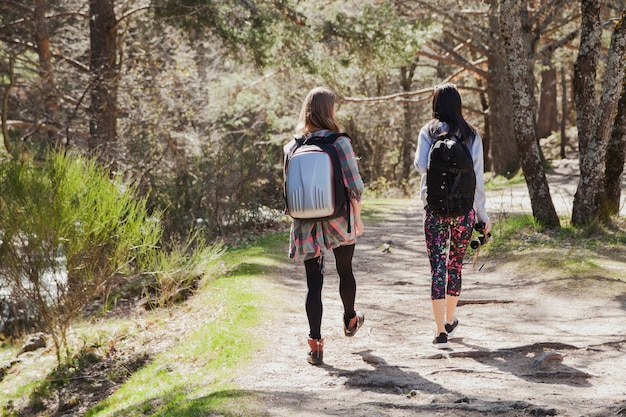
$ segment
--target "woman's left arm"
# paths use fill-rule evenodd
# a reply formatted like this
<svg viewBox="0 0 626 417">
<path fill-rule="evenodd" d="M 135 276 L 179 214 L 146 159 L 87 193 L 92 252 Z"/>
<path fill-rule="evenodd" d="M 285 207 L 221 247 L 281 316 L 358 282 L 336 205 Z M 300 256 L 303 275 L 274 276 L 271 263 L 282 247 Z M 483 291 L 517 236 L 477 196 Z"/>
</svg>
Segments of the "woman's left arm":
<svg viewBox="0 0 626 417">
<path fill-rule="evenodd" d="M 484 186 L 484 159 L 482 139 L 477 132 L 475 137 L 471 144 L 470 152 L 471 152 L 474 164 L 474 168 L 476 179 L 476 187 L 474 204 L 474 208 L 476 212 L 478 221 L 483 222 L 490 225 L 490 220 L 486 208 L 486 196 Z"/>
<path fill-rule="evenodd" d="M 344 136 L 340 138 L 335 142 L 339 155 L 343 173 L 345 185 L 349 188 L 351 193 L 350 198 L 360 201 L 364 190 L 364 184 L 359 172 L 357 160 L 349 138 Z"/>
</svg>

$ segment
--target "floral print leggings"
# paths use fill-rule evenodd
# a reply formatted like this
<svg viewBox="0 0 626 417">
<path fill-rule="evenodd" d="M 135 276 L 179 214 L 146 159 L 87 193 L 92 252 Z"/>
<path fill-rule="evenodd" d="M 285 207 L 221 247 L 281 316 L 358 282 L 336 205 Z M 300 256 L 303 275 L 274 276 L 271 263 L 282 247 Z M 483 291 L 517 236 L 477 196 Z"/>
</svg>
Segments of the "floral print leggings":
<svg viewBox="0 0 626 417">
<path fill-rule="evenodd" d="M 461 289 L 461 276 L 463 259 L 471 237 L 474 224 L 477 219 L 473 208 L 468 214 L 456 217 L 441 216 L 425 208 L 424 225 L 425 237 L 428 256 L 430 261 L 432 278 L 431 289 L 431 300 L 445 299 L 446 295 L 459 296 Z"/>
</svg>

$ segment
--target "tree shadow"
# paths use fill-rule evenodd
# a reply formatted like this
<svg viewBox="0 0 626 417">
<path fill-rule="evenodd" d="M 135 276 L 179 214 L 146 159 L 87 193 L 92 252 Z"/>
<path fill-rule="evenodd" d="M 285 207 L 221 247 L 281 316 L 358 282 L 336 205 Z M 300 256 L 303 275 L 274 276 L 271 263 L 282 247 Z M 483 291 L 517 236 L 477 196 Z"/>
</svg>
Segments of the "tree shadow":
<svg viewBox="0 0 626 417">
<path fill-rule="evenodd" d="M 400 394 L 407 394 L 412 390 L 417 390 L 429 393 L 452 393 L 442 386 L 427 379 L 422 377 L 418 373 L 406 370 L 405 367 L 388 364 L 383 358 L 373 355 L 371 350 L 366 350 L 354 353 L 361 356 L 363 361 L 373 366 L 375 369 L 363 369 L 349 370 L 337 368 L 331 365 L 324 364 L 319 366 L 328 371 L 331 376 L 338 378 L 344 378 L 346 387 L 357 388 L 376 391 L 387 390 Z"/>
<path fill-rule="evenodd" d="M 589 387 L 593 385 L 588 381 L 594 377 L 588 373 L 562 363 L 563 355 L 559 352 L 577 350 L 582 348 L 563 343 L 551 342 L 537 343 L 503 349 L 490 350 L 483 347 L 463 342 L 463 338 L 455 338 L 455 342 L 469 349 L 462 351 L 447 350 L 437 355 L 431 356 L 430 359 L 447 358 L 468 358 L 487 366 L 493 367 L 527 381 L 535 383 L 564 385 L 580 387 Z"/>
<path fill-rule="evenodd" d="M 620 295 L 616 295 L 614 298 L 614 300 L 621 304 L 621 308 L 624 310 L 626 310 L 626 292 Z"/>
</svg>

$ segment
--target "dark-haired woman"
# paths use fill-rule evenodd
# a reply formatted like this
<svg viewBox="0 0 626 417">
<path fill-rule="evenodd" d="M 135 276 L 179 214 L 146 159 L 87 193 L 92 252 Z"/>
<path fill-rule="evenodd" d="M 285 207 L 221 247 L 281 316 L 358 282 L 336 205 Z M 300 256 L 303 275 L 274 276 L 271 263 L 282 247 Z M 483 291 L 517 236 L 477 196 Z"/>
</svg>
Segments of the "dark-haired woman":
<svg viewBox="0 0 626 417">
<path fill-rule="evenodd" d="M 310 221 L 293 219 L 291 228 L 289 256 L 293 259 L 300 259 L 304 261 L 308 289 L 305 305 L 309 328 L 307 361 L 314 365 L 323 364 L 324 339 L 321 334 L 322 308 L 322 292 L 324 273 L 324 251 L 332 249 L 339 278 L 339 290 L 344 309 L 343 320 L 345 336 L 353 337 L 364 323 L 364 314 L 355 310 L 356 283 L 352 267 L 352 261 L 357 237 L 363 233 L 363 224 L 360 217 L 360 202 L 364 187 L 349 136 L 340 136 L 334 143 L 339 155 L 345 185 L 349 190 L 352 208 L 349 212 L 350 218 L 343 216 L 323 221 Z M 296 132 L 307 137 L 309 143 L 315 143 L 316 138 L 325 137 L 342 130 L 335 114 L 335 94 L 327 87 L 316 87 L 308 93 L 302 105 Z M 296 143 L 293 139 L 284 148 L 285 155 L 289 155 Z"/>
<path fill-rule="evenodd" d="M 463 259 L 472 234 L 473 227 L 477 221 L 485 224 L 484 229 L 486 235 L 491 229 L 491 223 L 487 213 L 483 170 L 484 166 L 482 141 L 478 132 L 463 118 L 461 97 L 455 85 L 445 84 L 435 87 L 432 105 L 432 120 L 422 128 L 419 135 L 414 164 L 421 177 L 420 196 L 424 206 L 424 228 L 427 252 L 431 268 L 431 298 L 436 327 L 436 335 L 432 345 L 443 350 L 449 347 L 448 340 L 458 328 L 459 320 L 454 316 L 461 290 Z M 427 202 L 428 189 L 426 176 L 430 149 L 437 137 L 445 132 L 455 134 L 468 148 L 472 156 L 476 183 L 473 208 L 460 216 L 447 216 L 436 213 L 429 209 Z"/>
</svg>

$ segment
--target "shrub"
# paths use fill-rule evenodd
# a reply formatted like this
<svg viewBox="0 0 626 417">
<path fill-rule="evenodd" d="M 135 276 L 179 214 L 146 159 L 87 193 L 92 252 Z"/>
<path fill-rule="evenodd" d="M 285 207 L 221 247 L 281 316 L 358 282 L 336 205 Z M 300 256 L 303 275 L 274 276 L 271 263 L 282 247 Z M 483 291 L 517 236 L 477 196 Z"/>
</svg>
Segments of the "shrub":
<svg viewBox="0 0 626 417">
<path fill-rule="evenodd" d="M 11 293 L 15 299 L 23 299 L 34 306 L 45 329 L 51 334 L 58 360 L 63 348 L 67 349 L 67 333 L 71 322 L 97 295 L 103 295 L 115 285 L 116 281 L 129 266 L 137 267 L 154 249 L 162 236 L 159 214 L 149 214 L 144 199 L 135 198 L 133 189 L 118 181 L 110 179 L 108 173 L 93 161 L 83 157 L 52 153 L 41 165 L 31 161 L 9 161 L 0 166 L 0 274 L 0 281 Z"/>
</svg>

